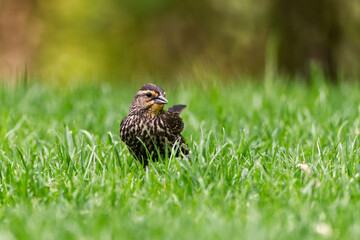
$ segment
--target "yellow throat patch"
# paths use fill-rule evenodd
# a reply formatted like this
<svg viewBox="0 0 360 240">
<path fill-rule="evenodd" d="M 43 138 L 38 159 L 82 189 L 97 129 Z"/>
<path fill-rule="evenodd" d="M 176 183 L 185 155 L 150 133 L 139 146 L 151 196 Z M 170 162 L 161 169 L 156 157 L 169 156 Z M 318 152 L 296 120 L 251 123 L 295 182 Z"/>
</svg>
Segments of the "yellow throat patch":
<svg viewBox="0 0 360 240">
<path fill-rule="evenodd" d="M 164 105 L 162 104 L 156 104 L 154 103 L 150 108 L 150 112 L 151 116 L 154 116 L 160 113 L 160 112 L 163 108 Z"/>
</svg>

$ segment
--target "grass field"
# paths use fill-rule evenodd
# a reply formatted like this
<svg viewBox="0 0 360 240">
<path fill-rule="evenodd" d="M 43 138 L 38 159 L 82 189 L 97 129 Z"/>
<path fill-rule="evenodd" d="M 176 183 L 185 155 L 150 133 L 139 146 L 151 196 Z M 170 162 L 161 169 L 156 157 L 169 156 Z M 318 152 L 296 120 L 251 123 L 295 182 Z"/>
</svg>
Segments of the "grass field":
<svg viewBox="0 0 360 240">
<path fill-rule="evenodd" d="M 184 136 L 191 148 L 191 161 L 173 158 L 151 164 L 147 172 L 131 157 L 118 135 L 120 121 L 126 115 L 130 102 L 139 86 L 99 85 L 61 89 L 37 85 L 30 85 L 13 88 L 0 86 L 0 239 L 243 239 L 357 239 L 360 234 L 360 89 L 358 84 L 343 83 L 337 86 L 327 85 L 319 81 L 307 86 L 300 83 L 228 83 L 224 85 L 213 83 L 206 86 L 199 84 L 183 84 L 177 87 L 164 86 L 170 104 L 187 104 L 188 108 L 182 114 L 185 124 Z"/>
</svg>

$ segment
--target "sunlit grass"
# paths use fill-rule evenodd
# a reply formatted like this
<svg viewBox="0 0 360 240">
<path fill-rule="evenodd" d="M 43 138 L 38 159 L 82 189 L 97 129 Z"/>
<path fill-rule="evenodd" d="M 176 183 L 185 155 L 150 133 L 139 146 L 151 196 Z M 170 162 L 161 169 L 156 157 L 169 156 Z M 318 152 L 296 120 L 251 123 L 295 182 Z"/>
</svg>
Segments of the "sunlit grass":
<svg viewBox="0 0 360 240">
<path fill-rule="evenodd" d="M 69 90 L 62 90 L 36 85 L 13 88 L 0 86 L 0 237 L 7 239 L 50 239 L 54 238 L 85 239 L 234 239 L 240 238 L 257 239 L 356 239 L 360 233 L 360 219 L 357 214 L 360 207 L 360 156 L 359 147 L 360 101 L 359 86 L 355 84 L 341 84 L 337 86 L 315 83 L 309 86 L 298 83 L 274 83 L 264 85 L 251 83 L 210 84 L 206 87 L 182 85 L 178 87 L 164 87 L 170 104 L 185 104 L 189 107 L 182 113 L 185 123 L 184 136 L 191 149 L 190 160 L 171 158 L 158 163 L 152 163 L 146 172 L 138 162 L 133 160 L 118 135 L 120 121 L 125 115 L 138 86 L 103 85 L 80 87 Z"/>
</svg>

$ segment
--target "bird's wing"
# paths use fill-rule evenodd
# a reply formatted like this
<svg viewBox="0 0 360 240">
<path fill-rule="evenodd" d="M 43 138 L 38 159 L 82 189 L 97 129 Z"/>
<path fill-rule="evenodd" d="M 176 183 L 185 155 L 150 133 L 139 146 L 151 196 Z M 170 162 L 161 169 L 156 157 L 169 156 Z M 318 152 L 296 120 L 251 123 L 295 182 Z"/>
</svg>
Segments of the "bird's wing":
<svg viewBox="0 0 360 240">
<path fill-rule="evenodd" d="M 184 124 L 182 118 L 179 116 L 180 112 L 187 106 L 181 105 L 177 105 L 175 106 L 179 106 L 180 109 L 176 109 L 180 111 L 175 112 L 167 111 L 165 114 L 165 121 L 170 129 L 171 133 L 168 137 L 169 137 L 170 142 L 175 143 L 175 141 L 180 141 L 179 144 L 179 150 L 177 154 L 177 156 L 179 156 L 181 151 L 183 154 L 187 155 L 189 154 L 189 150 L 186 144 L 184 137 L 180 134 L 181 132 L 184 128 Z"/>
<path fill-rule="evenodd" d="M 173 112 L 167 111 L 165 114 L 165 121 L 167 125 L 168 125 L 170 130 L 172 134 L 178 134 L 183 130 L 184 126 L 184 124 L 182 118 L 180 117 L 178 112 Z M 178 104 L 177 106 L 179 106 Z"/>
</svg>

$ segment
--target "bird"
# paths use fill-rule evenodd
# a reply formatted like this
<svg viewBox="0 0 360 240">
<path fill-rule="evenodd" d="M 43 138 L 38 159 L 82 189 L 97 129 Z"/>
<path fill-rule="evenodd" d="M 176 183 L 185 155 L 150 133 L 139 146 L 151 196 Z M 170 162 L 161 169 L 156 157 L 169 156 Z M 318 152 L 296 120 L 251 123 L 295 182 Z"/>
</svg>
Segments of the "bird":
<svg viewBox="0 0 360 240">
<path fill-rule="evenodd" d="M 181 134 L 184 128 L 184 123 L 180 115 L 182 111 L 186 108 L 186 105 L 175 105 L 164 111 L 164 106 L 169 101 L 165 98 L 166 92 L 162 89 L 154 84 L 148 83 L 139 89 L 134 98 L 130 106 L 128 114 L 121 122 L 120 127 L 120 137 L 135 158 L 143 163 L 145 168 L 148 164 L 150 159 L 156 162 L 159 158 L 163 159 L 170 154 L 171 149 L 173 149 L 177 157 L 182 155 L 186 156 L 190 153 L 184 138 Z"/>
</svg>

